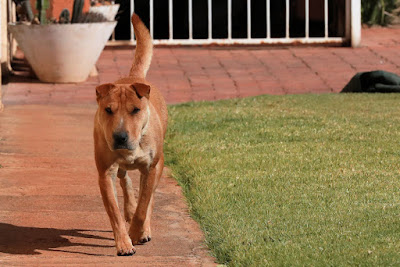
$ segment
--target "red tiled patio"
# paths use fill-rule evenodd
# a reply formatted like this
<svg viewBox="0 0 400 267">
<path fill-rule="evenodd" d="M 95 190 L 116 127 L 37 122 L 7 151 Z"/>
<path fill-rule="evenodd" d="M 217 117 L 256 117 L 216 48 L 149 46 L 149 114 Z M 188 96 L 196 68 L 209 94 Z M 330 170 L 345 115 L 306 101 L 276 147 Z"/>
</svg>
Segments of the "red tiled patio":
<svg viewBox="0 0 400 267">
<path fill-rule="evenodd" d="M 169 104 L 191 101 L 212 100 L 268 94 L 328 93 L 333 92 L 339 92 L 355 73 L 362 71 L 375 70 L 379 69 L 399 73 L 400 63 L 400 28 L 376 28 L 362 29 L 362 46 L 356 49 L 345 47 L 295 47 L 194 47 L 155 48 L 153 61 L 147 78 L 162 90 Z M 108 48 L 102 53 L 97 65 L 99 76 L 89 78 L 86 82 L 78 84 L 46 84 L 30 78 L 11 77 L 9 85 L 3 86 L 4 95 L 3 100 L 5 105 L 16 104 L 32 104 L 95 103 L 94 87 L 100 83 L 111 82 L 128 73 L 133 57 L 133 47 L 125 48 Z"/>
</svg>

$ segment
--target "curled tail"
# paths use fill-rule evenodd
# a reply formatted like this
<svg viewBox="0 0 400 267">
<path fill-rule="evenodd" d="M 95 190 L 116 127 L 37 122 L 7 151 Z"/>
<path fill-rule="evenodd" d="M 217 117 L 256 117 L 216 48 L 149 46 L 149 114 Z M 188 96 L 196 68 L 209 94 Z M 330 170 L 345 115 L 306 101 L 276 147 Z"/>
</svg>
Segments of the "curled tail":
<svg viewBox="0 0 400 267">
<path fill-rule="evenodd" d="M 145 25 L 137 15 L 133 13 L 132 18 L 132 22 L 136 38 L 136 47 L 134 60 L 130 72 L 129 77 L 136 77 L 145 78 L 151 62 L 152 56 L 152 48 L 153 50 L 152 40 L 149 31 Z"/>
</svg>

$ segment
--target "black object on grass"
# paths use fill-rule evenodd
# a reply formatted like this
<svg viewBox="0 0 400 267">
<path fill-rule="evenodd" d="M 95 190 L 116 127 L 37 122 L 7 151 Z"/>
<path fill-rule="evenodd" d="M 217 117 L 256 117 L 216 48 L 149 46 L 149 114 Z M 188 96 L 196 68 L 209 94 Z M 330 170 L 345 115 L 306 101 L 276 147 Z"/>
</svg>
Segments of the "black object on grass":
<svg viewBox="0 0 400 267">
<path fill-rule="evenodd" d="M 349 92 L 358 93 L 400 93 L 400 76 L 390 72 L 379 70 L 375 71 L 367 72 L 361 72 L 356 74 L 350 81 L 342 90 L 341 93 L 351 93 Z"/>
</svg>

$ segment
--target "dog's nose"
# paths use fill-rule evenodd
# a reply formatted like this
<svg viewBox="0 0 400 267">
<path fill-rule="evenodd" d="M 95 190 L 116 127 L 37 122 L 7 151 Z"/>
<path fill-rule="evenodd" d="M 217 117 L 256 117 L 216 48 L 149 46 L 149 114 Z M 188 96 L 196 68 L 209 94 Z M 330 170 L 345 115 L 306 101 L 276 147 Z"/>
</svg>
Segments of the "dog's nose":
<svg viewBox="0 0 400 267">
<path fill-rule="evenodd" d="M 121 145 L 125 145 L 128 140 L 128 136 L 127 132 L 123 131 L 124 132 L 117 132 L 113 134 L 113 138 L 116 146 Z"/>
</svg>

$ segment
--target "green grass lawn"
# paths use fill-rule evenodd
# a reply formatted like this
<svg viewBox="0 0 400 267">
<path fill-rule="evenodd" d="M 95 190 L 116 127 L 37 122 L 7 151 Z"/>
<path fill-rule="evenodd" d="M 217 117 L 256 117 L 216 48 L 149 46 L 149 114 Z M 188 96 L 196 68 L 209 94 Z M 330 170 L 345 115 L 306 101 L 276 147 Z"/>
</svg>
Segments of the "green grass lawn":
<svg viewBox="0 0 400 267">
<path fill-rule="evenodd" d="M 400 266 L 400 95 L 388 94 L 327 94 L 321 95 L 266 96 L 239 100 L 186 104 L 169 107 L 170 117 L 166 145 L 167 165 L 172 168 L 173 175 L 182 185 L 190 207 L 192 216 L 199 222 L 206 236 L 207 244 L 220 263 L 236 266 L 281 266 L 302 265 L 325 266 L 329 265 Z"/>
</svg>

